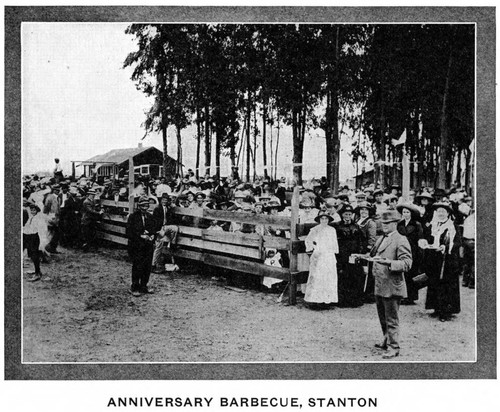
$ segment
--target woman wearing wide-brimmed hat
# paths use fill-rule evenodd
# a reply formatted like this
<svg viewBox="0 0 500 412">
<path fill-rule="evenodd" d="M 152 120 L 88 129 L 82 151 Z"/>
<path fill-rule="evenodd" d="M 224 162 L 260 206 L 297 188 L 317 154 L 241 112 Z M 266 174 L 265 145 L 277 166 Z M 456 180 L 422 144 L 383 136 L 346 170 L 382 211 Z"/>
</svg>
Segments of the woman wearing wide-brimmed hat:
<svg viewBox="0 0 500 412">
<path fill-rule="evenodd" d="M 455 226 L 453 219 L 453 211 L 451 205 L 445 202 L 435 202 L 432 207 L 435 212 L 435 218 L 426 232 L 424 228 L 424 238 L 419 242 L 419 246 L 423 249 L 424 255 L 422 266 L 429 279 L 425 309 L 434 309 L 432 316 L 438 317 L 443 322 L 451 319 L 452 315 L 460 312 L 460 299 L 459 276 L 460 271 L 459 252 L 459 247 L 461 243 L 460 235 Z"/>
<path fill-rule="evenodd" d="M 376 241 L 377 237 L 377 225 L 373 218 L 375 214 L 375 209 L 369 202 L 363 201 L 359 203 L 355 209 L 355 212 L 358 217 L 356 223 L 360 228 L 363 234 L 364 238 L 364 248 L 363 252 L 368 252 L 374 245 Z"/>
<path fill-rule="evenodd" d="M 419 222 L 420 216 L 420 212 L 416 205 L 406 202 L 397 205 L 396 210 L 402 215 L 403 219 L 399 222 L 398 221 L 397 229 L 400 234 L 406 237 L 410 245 L 412 254 L 412 265 L 409 271 L 405 273 L 405 279 L 407 286 L 408 297 L 402 300 L 401 304 L 414 304 L 417 299 L 418 301 L 418 289 L 414 284 L 412 279 L 416 276 L 420 274 L 420 251 L 418 245 L 418 241 L 423 238 L 423 231 L 421 223 Z"/>
<path fill-rule="evenodd" d="M 427 191 L 423 191 L 422 193 L 415 197 L 416 202 L 420 205 L 419 208 L 421 216 L 422 216 L 420 220 L 422 224 L 423 228 L 429 227 L 432 220 L 434 211 L 433 210 L 432 205 L 435 201 L 434 197 Z"/>
<path fill-rule="evenodd" d="M 305 301 L 311 309 L 323 309 L 334 303 L 338 303 L 337 278 L 337 268 L 336 253 L 338 253 L 338 245 L 337 241 L 336 230 L 329 225 L 333 220 L 329 214 L 322 212 L 316 216 L 315 221 L 319 224 L 311 229 L 305 240 L 306 247 L 306 251 L 311 253 L 309 268 L 309 275 L 304 298 Z"/>
<path fill-rule="evenodd" d="M 365 276 L 362 266 L 354 263 L 349 263 L 349 255 L 363 253 L 364 236 L 358 225 L 354 221 L 354 210 L 352 206 L 344 203 L 338 212 L 342 220 L 335 226 L 337 234 L 339 249 L 339 253 L 337 258 L 339 306 L 348 307 L 357 307 L 362 305 L 364 299 L 363 292 Z"/>
</svg>

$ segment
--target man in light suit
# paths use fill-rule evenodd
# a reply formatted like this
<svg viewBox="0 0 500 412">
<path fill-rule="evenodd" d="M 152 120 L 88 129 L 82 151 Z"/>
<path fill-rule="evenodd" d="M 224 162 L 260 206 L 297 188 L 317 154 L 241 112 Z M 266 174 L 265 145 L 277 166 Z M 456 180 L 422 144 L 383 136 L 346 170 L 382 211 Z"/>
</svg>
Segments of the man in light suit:
<svg viewBox="0 0 500 412">
<path fill-rule="evenodd" d="M 397 224 L 401 219 L 401 215 L 395 210 L 389 210 L 382 213 L 381 218 L 382 228 L 384 235 L 379 238 L 369 254 L 376 259 L 373 265 L 373 272 L 375 283 L 374 291 L 379 319 L 384 337 L 382 342 L 375 345 L 376 348 L 384 350 L 383 359 L 390 359 L 399 355 L 399 318 L 398 314 L 401 299 L 408 297 L 404 276 L 404 272 L 410 270 L 412 263 L 412 254 L 408 239 L 397 232 Z"/>
</svg>

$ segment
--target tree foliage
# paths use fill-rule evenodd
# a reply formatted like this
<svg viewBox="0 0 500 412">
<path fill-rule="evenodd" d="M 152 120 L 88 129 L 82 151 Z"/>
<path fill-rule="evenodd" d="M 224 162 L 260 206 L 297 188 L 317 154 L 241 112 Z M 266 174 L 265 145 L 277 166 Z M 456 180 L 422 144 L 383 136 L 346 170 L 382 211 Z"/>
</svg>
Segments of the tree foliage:
<svg viewBox="0 0 500 412">
<path fill-rule="evenodd" d="M 302 178 L 303 148 L 307 130 L 319 127 L 324 131 L 327 144 L 327 167 L 325 174 L 333 190 L 338 188 L 341 129 L 345 126 L 356 140 L 352 147 L 353 160 L 366 159 L 370 149 L 376 162 L 376 179 L 385 186 L 398 177 L 384 165 L 400 163 L 402 151 L 390 144 L 406 130 L 407 138 L 406 148 L 415 167 L 412 171 L 413 185 L 418 186 L 424 183 L 447 187 L 460 177 L 461 158 L 470 158 L 469 146 L 474 137 L 474 26 L 441 24 L 424 25 L 244 24 L 133 24 L 126 31 L 137 39 L 137 49 L 127 56 L 123 66 L 133 66 L 132 79 L 140 90 L 153 99 L 152 107 L 147 111 L 144 125 L 146 133 L 162 131 L 167 151 L 167 127 L 176 126 L 179 148 L 182 142 L 181 131 L 196 122 L 200 147 L 203 133 L 205 150 L 205 173 L 211 173 L 212 139 L 215 139 L 215 173 L 220 174 L 220 156 L 229 156 L 232 166 L 237 165 L 242 151 L 247 164 L 246 176 L 251 179 L 251 162 L 253 158 L 253 175 L 258 174 L 255 165 L 257 147 L 261 146 L 266 175 L 268 160 L 268 130 L 279 118 L 290 129 L 293 142 L 294 177 L 299 183 Z M 359 144 L 361 136 L 369 142 L 368 148 Z"/>
</svg>

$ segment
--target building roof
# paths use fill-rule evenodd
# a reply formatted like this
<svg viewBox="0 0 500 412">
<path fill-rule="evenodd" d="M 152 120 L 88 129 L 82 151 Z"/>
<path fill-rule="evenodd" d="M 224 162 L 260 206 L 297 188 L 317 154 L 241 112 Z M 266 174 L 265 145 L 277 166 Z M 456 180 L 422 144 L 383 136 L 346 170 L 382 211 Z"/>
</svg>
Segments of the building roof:
<svg viewBox="0 0 500 412">
<path fill-rule="evenodd" d="M 159 150 L 153 146 L 148 147 L 138 147 L 122 149 L 114 149 L 104 154 L 97 155 L 83 162 L 86 163 L 97 163 L 101 162 L 112 163 L 120 164 L 127 161 L 130 157 L 134 157 L 141 153 L 151 149 Z"/>
</svg>

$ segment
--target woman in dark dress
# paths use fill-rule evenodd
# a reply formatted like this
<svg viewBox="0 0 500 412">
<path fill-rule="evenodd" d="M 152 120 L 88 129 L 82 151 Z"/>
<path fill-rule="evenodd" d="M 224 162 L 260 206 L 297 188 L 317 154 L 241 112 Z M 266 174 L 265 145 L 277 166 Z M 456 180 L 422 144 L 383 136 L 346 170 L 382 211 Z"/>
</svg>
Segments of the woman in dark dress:
<svg viewBox="0 0 500 412">
<path fill-rule="evenodd" d="M 359 254 L 363 252 L 364 237 L 362 232 L 358 225 L 354 222 L 354 210 L 352 206 L 348 204 L 344 204 L 338 212 L 343 219 L 334 226 L 337 232 L 339 251 L 337 258 L 338 280 L 338 292 L 339 306 L 346 307 L 357 307 L 363 305 L 363 290 L 365 277 L 363 267 L 359 264 L 349 263 L 349 256 L 353 254 Z"/>
<path fill-rule="evenodd" d="M 356 223 L 360 228 L 363 235 L 363 242 L 362 253 L 369 253 L 377 241 L 377 224 L 374 219 L 375 215 L 375 208 L 369 203 L 365 201 L 361 201 L 357 206 L 355 210 L 357 216 L 360 216 L 356 221 Z M 369 266 L 364 266 L 365 276 L 365 281 L 363 286 L 364 296 L 364 301 L 367 303 L 371 303 L 375 302 L 374 291 L 374 278 Z"/>
<path fill-rule="evenodd" d="M 407 238 L 411 247 L 412 257 L 412 265 L 410 270 L 405 273 L 405 280 L 407 287 L 408 298 L 402 300 L 401 304 L 413 305 L 418 298 L 418 289 L 413 282 L 413 278 L 419 274 L 420 262 L 420 253 L 418 245 L 418 241 L 423 238 L 423 231 L 421 223 L 419 221 L 420 217 L 420 213 L 417 207 L 410 203 L 403 203 L 396 207 L 399 213 L 404 217 L 399 223 L 398 221 L 397 229 L 399 233 Z"/>
<path fill-rule="evenodd" d="M 419 246 L 424 250 L 423 267 L 429 278 L 427 292 L 426 309 L 435 309 L 431 316 L 438 317 L 443 322 L 450 320 L 452 315 L 460 312 L 460 296 L 459 279 L 460 267 L 459 258 L 460 236 L 455 227 L 452 217 L 452 208 L 448 203 L 436 202 L 433 206 L 435 217 L 431 223 L 428 232 L 424 233 L 425 239 L 419 240 Z"/>
</svg>

